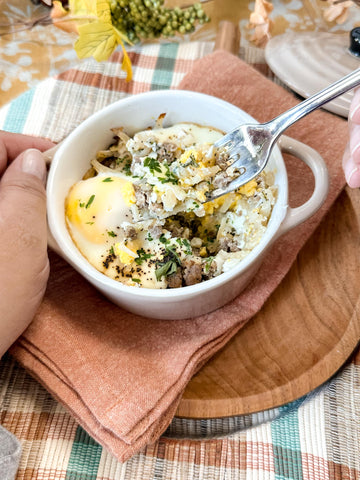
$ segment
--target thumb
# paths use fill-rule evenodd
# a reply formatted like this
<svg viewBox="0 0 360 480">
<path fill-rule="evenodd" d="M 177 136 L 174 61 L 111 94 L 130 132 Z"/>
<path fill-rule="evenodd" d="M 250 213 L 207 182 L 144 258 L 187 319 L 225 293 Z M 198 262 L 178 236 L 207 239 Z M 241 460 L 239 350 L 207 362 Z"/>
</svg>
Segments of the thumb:
<svg viewBox="0 0 360 480">
<path fill-rule="evenodd" d="M 18 325 L 18 335 L 26 327 L 33 317 L 45 291 L 49 270 L 47 254 L 47 234 L 45 189 L 46 167 L 42 154 L 37 150 L 32 149 L 26 151 L 14 160 L 4 173 L 0 183 L 0 283 L 5 294 L 4 299 L 4 305 L 0 305 L 0 313 L 6 314 L 4 318 L 9 318 L 10 312 L 2 312 L 1 308 L 7 309 L 7 305 L 11 306 L 11 316 L 15 318 L 23 318 L 23 323 Z"/>
<path fill-rule="evenodd" d="M 33 217 L 43 217 L 45 205 L 45 194 L 46 166 L 45 161 L 41 152 L 35 149 L 29 149 L 19 155 L 7 169 L 2 178 L 0 184 L 0 214 L 3 218 L 5 211 L 13 215 L 15 220 L 19 223 L 17 219 L 25 213 Z"/>
</svg>

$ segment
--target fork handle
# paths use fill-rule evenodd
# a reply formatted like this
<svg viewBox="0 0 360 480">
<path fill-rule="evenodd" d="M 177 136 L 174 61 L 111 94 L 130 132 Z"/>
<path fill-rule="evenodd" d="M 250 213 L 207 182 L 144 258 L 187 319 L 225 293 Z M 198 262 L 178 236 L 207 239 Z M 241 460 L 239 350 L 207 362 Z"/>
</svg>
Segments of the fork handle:
<svg viewBox="0 0 360 480">
<path fill-rule="evenodd" d="M 294 107 L 285 112 L 269 122 L 267 124 L 275 138 L 275 140 L 290 126 L 314 110 L 331 101 L 344 93 L 360 84 L 360 68 L 359 68 L 329 86 L 303 101 Z"/>
</svg>

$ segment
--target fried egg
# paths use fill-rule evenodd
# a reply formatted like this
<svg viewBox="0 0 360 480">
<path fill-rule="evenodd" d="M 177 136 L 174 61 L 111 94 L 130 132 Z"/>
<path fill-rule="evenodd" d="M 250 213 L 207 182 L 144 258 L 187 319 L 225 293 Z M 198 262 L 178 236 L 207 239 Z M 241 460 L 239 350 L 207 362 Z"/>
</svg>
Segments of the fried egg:
<svg viewBox="0 0 360 480">
<path fill-rule="evenodd" d="M 135 203 L 135 196 L 133 183 L 115 175 L 110 176 L 102 174 L 95 177 L 80 181 L 71 187 L 65 203 L 65 212 L 67 225 L 72 238 L 80 251 L 94 267 L 103 272 L 105 270 L 104 263 L 111 249 L 118 241 L 120 226 L 123 222 L 132 222 L 131 205 Z"/>
</svg>

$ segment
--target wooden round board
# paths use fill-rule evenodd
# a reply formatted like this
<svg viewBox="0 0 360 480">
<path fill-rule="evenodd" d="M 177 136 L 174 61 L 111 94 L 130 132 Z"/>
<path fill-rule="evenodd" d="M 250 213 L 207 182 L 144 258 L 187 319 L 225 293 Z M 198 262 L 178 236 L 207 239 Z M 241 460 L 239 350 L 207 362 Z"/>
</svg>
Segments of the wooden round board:
<svg viewBox="0 0 360 480">
<path fill-rule="evenodd" d="M 301 251 L 290 271 L 259 313 L 215 356 L 190 381 L 177 410 L 177 416 L 191 418 L 213 418 L 253 413 L 278 406 L 301 397 L 326 381 L 345 363 L 357 345 L 360 335 L 360 192 L 346 187 L 314 234 Z"/>
</svg>

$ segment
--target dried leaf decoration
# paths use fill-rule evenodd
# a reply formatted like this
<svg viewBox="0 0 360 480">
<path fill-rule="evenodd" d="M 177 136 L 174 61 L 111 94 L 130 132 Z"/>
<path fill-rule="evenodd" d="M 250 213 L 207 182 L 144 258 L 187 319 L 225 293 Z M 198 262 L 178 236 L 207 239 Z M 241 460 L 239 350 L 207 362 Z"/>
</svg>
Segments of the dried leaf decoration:
<svg viewBox="0 0 360 480">
<path fill-rule="evenodd" d="M 75 50 L 80 58 L 84 58 L 93 56 L 94 59 L 99 62 L 107 60 L 118 44 L 118 39 L 112 25 L 98 21 L 79 26 L 79 37 L 75 44 Z"/>
<path fill-rule="evenodd" d="M 98 0 L 96 3 L 96 13 L 100 21 L 104 22 L 105 23 L 111 23 L 111 17 L 110 6 L 107 0 Z"/>
<path fill-rule="evenodd" d="M 336 21 L 337 24 L 342 24 L 347 20 L 348 14 L 348 9 L 355 4 L 350 0 L 342 2 L 343 3 L 334 4 L 335 0 L 327 0 L 328 6 L 325 10 L 323 14 L 325 20 L 329 22 Z"/>
<path fill-rule="evenodd" d="M 120 39 L 119 41 L 122 48 L 123 53 L 122 70 L 126 71 L 127 73 L 126 81 L 130 81 L 132 78 L 132 68 L 131 61 L 127 53 L 123 43 Z"/>
<path fill-rule="evenodd" d="M 100 62 L 108 59 L 119 44 L 123 51 L 123 56 L 122 69 L 127 73 L 126 81 L 132 80 L 132 71 L 131 62 L 124 45 L 124 41 L 129 43 L 127 37 L 112 25 L 110 6 L 108 0 L 70 0 L 68 10 L 62 7 L 61 2 L 55 1 L 51 14 L 54 24 L 60 28 L 67 31 L 74 31 L 79 35 L 74 47 L 79 58 L 87 58 L 92 56 L 95 60 Z"/>
<path fill-rule="evenodd" d="M 51 17 L 55 26 L 69 33 L 78 33 L 77 25 L 74 19 L 70 19 L 69 12 L 64 9 L 61 2 L 54 0 L 51 12 Z"/>
<path fill-rule="evenodd" d="M 91 17 L 96 17 L 98 14 L 98 3 L 106 3 L 108 2 L 101 1 L 99 2 L 95 0 L 69 0 L 69 9 L 71 13 L 75 16 L 84 17 L 88 16 Z"/>
<path fill-rule="evenodd" d="M 250 16 L 249 22 L 249 28 L 254 28 L 254 33 L 251 39 L 257 46 L 264 46 L 270 37 L 270 30 L 272 25 L 272 21 L 269 17 L 269 15 L 272 11 L 274 7 L 271 3 L 265 0 L 255 0 L 255 5 L 254 10 Z"/>
</svg>

